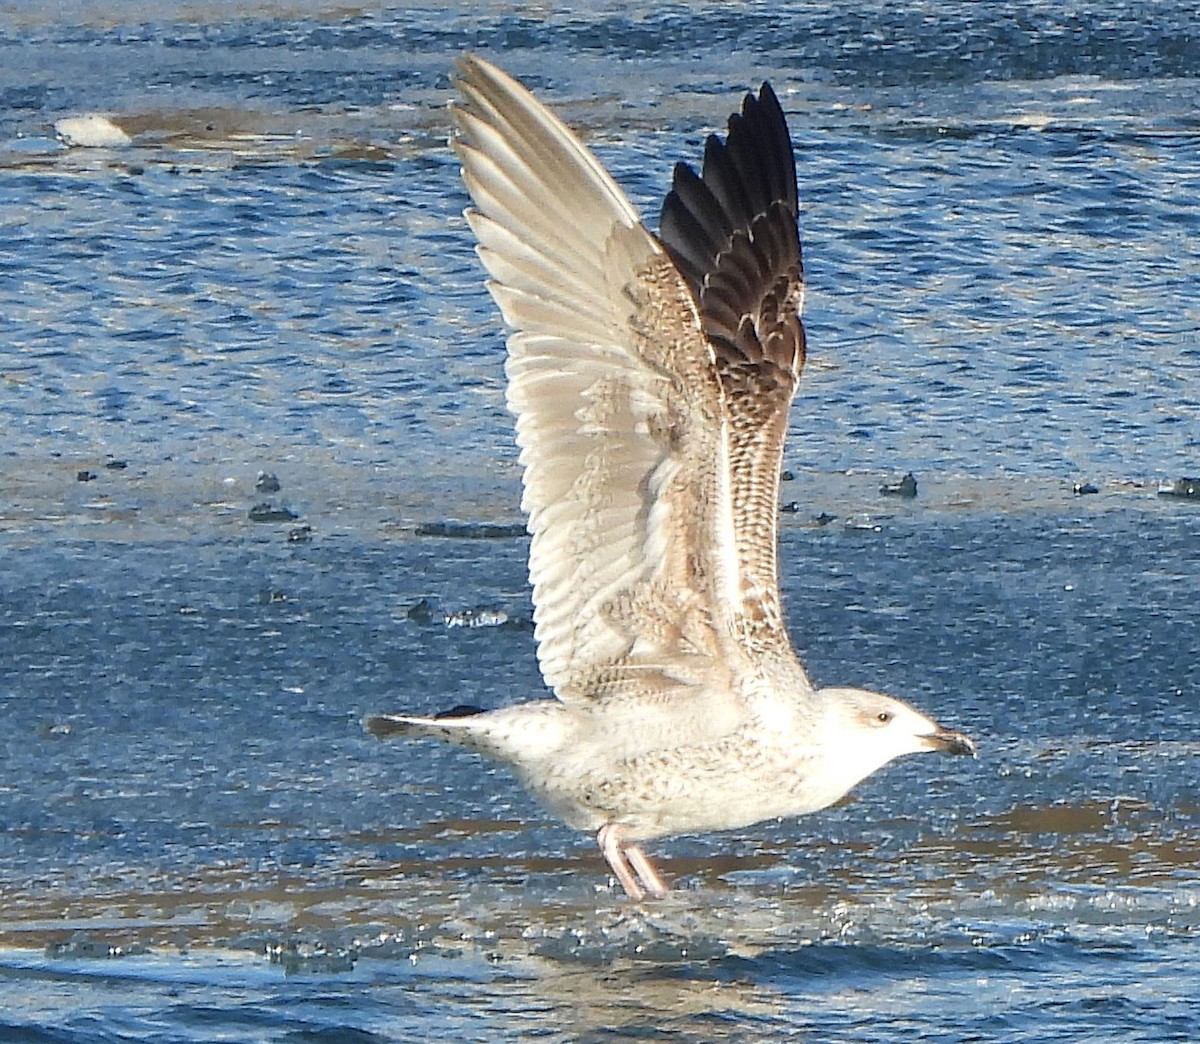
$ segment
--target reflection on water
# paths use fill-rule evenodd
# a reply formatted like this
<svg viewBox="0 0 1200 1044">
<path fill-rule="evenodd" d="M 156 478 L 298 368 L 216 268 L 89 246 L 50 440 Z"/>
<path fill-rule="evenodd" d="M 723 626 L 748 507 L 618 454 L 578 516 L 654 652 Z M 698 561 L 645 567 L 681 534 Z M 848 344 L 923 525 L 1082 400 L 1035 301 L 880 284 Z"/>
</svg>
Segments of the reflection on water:
<svg viewBox="0 0 1200 1044">
<path fill-rule="evenodd" d="M 918 838 L 890 857 L 863 840 L 834 846 L 819 837 L 760 845 L 744 855 L 677 855 L 663 860 L 663 869 L 679 886 L 665 901 L 637 908 L 622 899 L 589 846 L 552 856 L 448 855 L 446 833 L 433 823 L 405 842 L 425 842 L 425 859 L 355 860 L 320 878 L 292 871 L 256 875 L 243 868 L 197 872 L 167 892 L 124 891 L 112 885 L 102 895 L 12 896 L 0 926 L 0 942 L 12 946 L 46 946 L 49 956 L 92 958 L 216 943 L 260 953 L 285 941 L 377 959 L 397 959 L 464 948 L 508 959 L 532 955 L 603 965 L 621 959 L 687 962 L 832 941 L 905 945 L 919 923 L 922 942 L 961 940 L 974 919 L 1000 915 L 1037 934 L 1059 921 L 1136 933 L 1156 926 L 1163 931 L 1190 932 L 1199 927 L 1194 880 L 1200 849 L 1193 833 L 1164 835 L 1163 815 L 1147 816 L 1141 830 L 1118 838 L 1105 808 L 1091 807 L 1020 807 L 993 822 L 975 821 L 953 837 Z M 472 834 L 496 832 L 495 823 L 459 824 Z"/>
</svg>

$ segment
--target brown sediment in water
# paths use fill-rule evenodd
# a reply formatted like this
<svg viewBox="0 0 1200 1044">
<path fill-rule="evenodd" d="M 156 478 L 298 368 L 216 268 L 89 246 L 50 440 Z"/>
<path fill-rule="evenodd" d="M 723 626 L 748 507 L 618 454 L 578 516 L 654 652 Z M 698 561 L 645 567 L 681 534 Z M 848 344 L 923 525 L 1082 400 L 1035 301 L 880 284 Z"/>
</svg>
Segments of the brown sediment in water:
<svg viewBox="0 0 1200 1044">
<path fill-rule="evenodd" d="M 82 937 L 109 940 L 117 947 L 181 948 L 209 944 L 259 949 L 272 940 L 379 932 L 415 939 L 444 931 L 439 925 L 471 921 L 477 934 L 517 939 L 527 927 L 589 922 L 600 912 L 639 910 L 611 890 L 603 866 L 588 846 L 564 857 L 491 855 L 361 860 L 307 874 L 266 872 L 233 863 L 158 881 L 154 889 L 132 889 L 118 881 L 75 893 L 6 886 L 0 894 L 0 947 L 44 948 Z M 981 901 L 1014 908 L 1014 916 L 1027 916 L 1046 895 L 1072 890 L 1076 901 L 1086 905 L 1089 893 L 1164 894 L 1195 881 L 1200 860 L 1200 839 L 1176 827 L 1172 814 L 1146 805 L 1127 807 L 1091 800 L 1077 804 L 1025 805 L 958 825 L 951 836 L 925 832 L 901 851 L 880 851 L 865 842 L 835 842 L 820 838 L 775 839 L 740 854 L 666 855 L 661 864 L 669 878 L 690 880 L 694 889 L 680 891 L 667 905 L 642 907 L 649 915 L 681 906 L 769 905 L 784 919 L 817 923 L 850 905 L 862 921 L 878 903 L 913 902 L 952 918 L 956 907 Z M 522 823 L 457 820 L 406 830 L 355 835 L 361 840 L 402 843 L 522 829 Z M 821 877 L 805 875 L 804 864 L 824 866 Z M 831 870 L 828 859 L 835 849 L 842 862 Z"/>
</svg>

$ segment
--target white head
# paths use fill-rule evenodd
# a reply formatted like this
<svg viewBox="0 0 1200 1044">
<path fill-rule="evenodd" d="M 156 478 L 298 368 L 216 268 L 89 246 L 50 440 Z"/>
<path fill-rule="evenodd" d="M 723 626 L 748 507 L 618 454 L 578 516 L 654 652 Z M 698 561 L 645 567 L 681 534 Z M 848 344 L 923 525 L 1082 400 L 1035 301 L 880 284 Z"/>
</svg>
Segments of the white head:
<svg viewBox="0 0 1200 1044">
<path fill-rule="evenodd" d="M 836 801 L 859 782 L 896 758 L 906 754 L 933 751 L 967 755 L 975 755 L 975 744 L 961 732 L 944 729 L 933 720 L 902 701 L 883 694 L 852 688 L 825 688 L 817 692 L 820 747 L 826 753 L 822 774 L 829 782 L 828 804 Z"/>
</svg>

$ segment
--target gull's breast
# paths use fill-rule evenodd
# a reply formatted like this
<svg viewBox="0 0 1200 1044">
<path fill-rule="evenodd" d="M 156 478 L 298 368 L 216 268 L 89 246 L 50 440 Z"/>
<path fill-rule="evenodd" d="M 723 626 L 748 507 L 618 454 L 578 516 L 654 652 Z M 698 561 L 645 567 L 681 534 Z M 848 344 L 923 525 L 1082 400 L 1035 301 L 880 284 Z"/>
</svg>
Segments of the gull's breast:
<svg viewBox="0 0 1200 1044">
<path fill-rule="evenodd" d="M 648 840 L 669 835 L 734 829 L 772 818 L 796 816 L 815 810 L 811 788 L 807 785 L 812 757 L 749 725 L 715 742 L 662 747 L 629 756 L 606 756 L 602 750 L 577 751 L 577 755 L 527 767 L 522 774 L 527 785 L 553 813 L 578 829 L 594 830 L 609 822 L 621 823 L 629 840 Z"/>
</svg>

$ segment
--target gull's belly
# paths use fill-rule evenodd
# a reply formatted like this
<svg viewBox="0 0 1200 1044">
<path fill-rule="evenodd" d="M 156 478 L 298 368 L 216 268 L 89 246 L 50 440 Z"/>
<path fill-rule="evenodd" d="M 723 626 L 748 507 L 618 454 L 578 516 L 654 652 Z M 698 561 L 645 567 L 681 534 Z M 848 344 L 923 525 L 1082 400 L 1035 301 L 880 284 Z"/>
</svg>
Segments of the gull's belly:
<svg viewBox="0 0 1200 1044">
<path fill-rule="evenodd" d="M 623 758 L 606 757 L 602 751 L 576 751 L 576 757 L 554 759 L 553 764 L 527 765 L 522 773 L 528 786 L 551 811 L 575 828 L 594 830 L 611 821 L 623 824 L 629 840 L 646 840 L 676 834 L 734 829 L 772 818 L 797 816 L 824 807 L 842 795 L 813 785 L 815 758 L 791 744 L 784 746 L 777 739 L 740 731 L 715 743 L 659 749 Z"/>
</svg>

